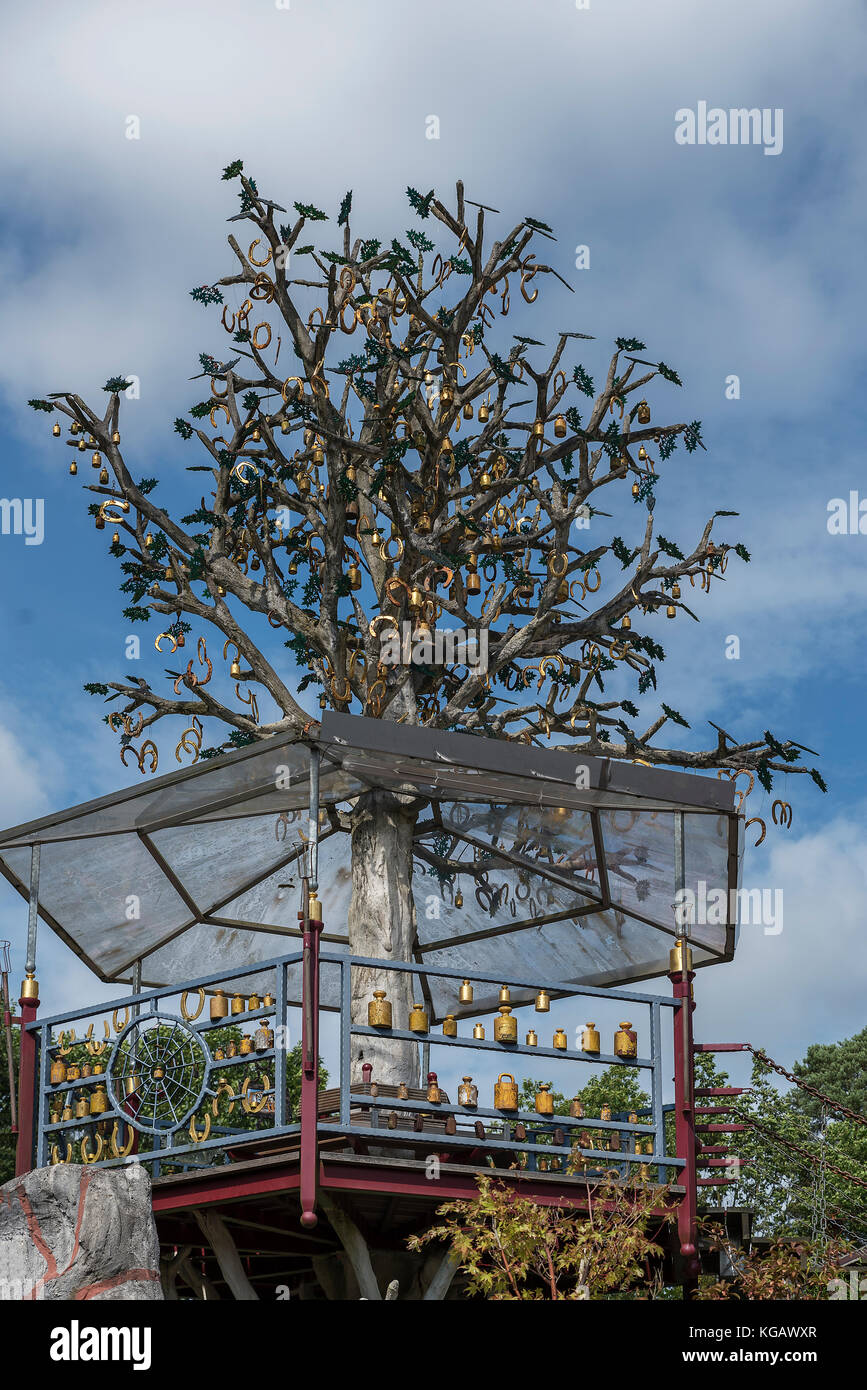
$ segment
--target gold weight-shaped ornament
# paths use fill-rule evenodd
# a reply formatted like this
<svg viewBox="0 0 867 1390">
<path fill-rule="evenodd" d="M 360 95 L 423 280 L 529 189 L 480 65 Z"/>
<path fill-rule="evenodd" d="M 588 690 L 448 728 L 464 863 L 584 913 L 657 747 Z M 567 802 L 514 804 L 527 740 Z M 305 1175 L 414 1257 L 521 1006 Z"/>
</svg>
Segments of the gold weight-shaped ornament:
<svg viewBox="0 0 867 1390">
<path fill-rule="evenodd" d="M 253 1101 L 248 1098 L 248 1089 L 250 1085 L 251 1078 L 246 1076 L 241 1089 L 241 1103 L 243 1108 L 246 1113 L 259 1113 L 264 1107 L 268 1097 L 263 1093 L 259 1101 Z M 270 1080 L 267 1074 L 262 1073 L 261 1078 L 263 1092 L 270 1089 Z"/>
</svg>

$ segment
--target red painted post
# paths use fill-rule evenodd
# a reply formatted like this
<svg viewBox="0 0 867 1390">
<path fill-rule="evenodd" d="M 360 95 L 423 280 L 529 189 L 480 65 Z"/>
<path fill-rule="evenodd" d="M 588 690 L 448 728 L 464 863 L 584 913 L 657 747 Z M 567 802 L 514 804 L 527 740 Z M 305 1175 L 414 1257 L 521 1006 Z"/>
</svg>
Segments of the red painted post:
<svg viewBox="0 0 867 1390">
<path fill-rule="evenodd" d="M 319 990 L 319 945 L 322 928 L 321 907 L 315 895 L 307 895 L 307 880 L 303 880 L 307 911 L 298 914 L 302 924 L 302 975 L 303 981 L 300 1174 L 301 1224 L 309 1229 L 319 1222 L 315 1209 L 318 1181 L 318 1080 Z"/>
<path fill-rule="evenodd" d="M 694 1125 L 693 1013 L 695 1006 L 692 996 L 693 970 L 684 970 L 681 963 L 683 946 L 676 946 L 671 953 L 669 977 L 672 983 L 674 997 L 683 1001 L 674 1018 L 675 1114 L 677 1156 L 685 1160 L 685 1166 L 681 1171 L 685 1191 L 678 1207 L 678 1232 L 685 1268 L 684 1291 L 687 1295 L 700 1274 L 700 1260 L 698 1256 L 697 1205 L 696 1139 Z M 687 947 L 687 965 L 691 965 L 691 953 Z"/>
<path fill-rule="evenodd" d="M 39 1004 L 38 982 L 30 975 L 23 981 L 20 1002 L 20 1038 L 18 1104 L 18 1133 L 16 1153 L 16 1177 L 32 1169 L 35 1137 L 35 1110 L 36 1068 L 37 1050 L 35 1034 L 27 1029 L 27 1024 L 35 1020 Z"/>
</svg>

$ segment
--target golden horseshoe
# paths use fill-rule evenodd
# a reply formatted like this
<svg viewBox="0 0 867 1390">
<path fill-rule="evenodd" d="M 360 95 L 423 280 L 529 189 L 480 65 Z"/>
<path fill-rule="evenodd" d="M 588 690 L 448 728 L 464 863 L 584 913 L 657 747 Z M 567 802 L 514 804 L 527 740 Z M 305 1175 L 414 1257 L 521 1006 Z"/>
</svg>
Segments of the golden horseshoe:
<svg viewBox="0 0 867 1390">
<path fill-rule="evenodd" d="M 746 822 L 745 829 L 747 829 L 753 824 L 758 824 L 761 828 L 759 836 L 755 843 L 754 847 L 758 847 L 764 840 L 766 833 L 766 824 L 760 817 L 754 817 Z"/>
<path fill-rule="evenodd" d="M 259 469 L 248 459 L 242 459 L 235 464 L 232 470 L 232 476 L 237 476 L 243 484 L 248 484 L 250 480 L 245 474 L 245 470 L 251 469 L 254 477 L 259 477 Z"/>
<path fill-rule="evenodd" d="M 535 255 L 531 253 L 526 258 L 521 268 L 521 273 L 520 288 L 522 296 L 527 303 L 533 303 L 538 296 L 538 288 L 533 291 L 532 295 L 527 294 L 526 283 L 528 283 L 533 279 L 537 272 L 537 267 L 529 265 L 530 261 L 535 260 Z"/>
<path fill-rule="evenodd" d="M 61 1159 L 59 1155 L 59 1148 L 56 1143 L 51 1145 L 50 1154 L 50 1161 L 51 1165 L 62 1164 L 70 1164 L 72 1156 L 72 1146 L 71 1142 L 67 1141 L 66 1152 L 66 1157 Z"/>
<path fill-rule="evenodd" d="M 219 411 L 224 411 L 227 424 L 232 424 L 230 413 L 226 404 L 222 402 L 218 402 L 211 407 L 209 415 L 211 426 L 216 428 L 217 424 L 215 418 L 215 414 Z"/>
<path fill-rule="evenodd" d="M 170 632 L 162 632 L 155 640 L 155 649 L 161 653 L 161 640 L 166 639 L 172 641 L 173 645 L 170 654 L 174 654 L 177 650 L 179 645 L 177 635 Z"/>
<path fill-rule="evenodd" d="M 188 1022 L 195 1021 L 201 1013 L 205 1002 L 205 991 L 203 987 L 199 987 L 197 991 L 199 998 L 198 1006 L 194 1012 L 190 1012 L 187 1007 L 187 1000 L 189 991 L 185 990 L 182 994 L 180 1004 L 181 1013 L 183 1018 Z"/>
<path fill-rule="evenodd" d="M 791 805 L 787 802 L 778 799 L 774 801 L 772 808 L 772 819 L 774 824 L 778 823 L 782 826 L 790 827 L 792 823 L 793 813 Z M 779 823 L 777 820 L 777 813 L 779 809 Z"/>
<path fill-rule="evenodd" d="M 127 1025 L 129 1021 L 129 1006 L 125 1006 L 123 1013 L 123 1019 L 122 1023 L 118 1023 L 118 1016 L 121 1011 L 117 1009 L 114 1010 L 112 1020 L 115 1032 L 119 1034 Z"/>
<path fill-rule="evenodd" d="M 568 557 L 563 553 L 552 552 L 549 557 L 548 564 L 549 574 L 555 578 L 562 578 L 566 573 L 568 566 Z M 557 568 L 558 561 L 562 561 L 562 568 Z"/>
<path fill-rule="evenodd" d="M 274 296 L 274 284 L 267 275 L 262 272 L 257 276 L 250 293 L 252 298 L 258 300 L 272 301 Z"/>
<path fill-rule="evenodd" d="M 271 342 L 272 334 L 271 325 L 264 321 L 257 324 L 252 334 L 251 343 L 254 349 L 261 351 L 267 348 Z M 261 330 L 267 330 L 267 337 L 264 343 L 256 341 Z"/>
<path fill-rule="evenodd" d="M 236 320 L 236 316 L 233 311 L 231 315 L 231 323 L 226 323 L 226 315 L 229 310 L 229 306 L 224 304 L 221 318 L 222 324 L 225 330 L 230 333 L 234 331 Z"/>
<path fill-rule="evenodd" d="M 598 591 L 601 586 L 601 573 L 595 565 L 588 573 L 595 573 L 597 577 L 597 581 L 595 585 L 591 586 L 588 579 L 583 581 L 584 589 L 585 593 L 594 593 Z"/>
<path fill-rule="evenodd" d="M 67 1030 L 62 1030 L 59 1036 L 58 1043 L 58 1051 L 61 1056 L 66 1056 L 72 1048 L 64 1045 L 64 1040 L 67 1035 Z M 70 1040 L 70 1044 L 75 1043 L 76 1035 L 74 1028 L 68 1032 Z"/>
<path fill-rule="evenodd" d="M 267 265 L 271 260 L 273 252 L 269 249 L 264 260 L 257 259 L 253 254 L 255 248 L 259 245 L 261 238 L 256 238 L 251 244 L 248 253 L 248 259 L 251 264 L 260 267 Z"/>
<path fill-rule="evenodd" d="M 291 383 L 297 383 L 299 397 L 303 399 L 305 382 L 299 376 L 289 376 L 283 383 L 281 390 L 281 395 L 284 403 L 288 404 L 288 400 L 287 389 Z"/>
<path fill-rule="evenodd" d="M 84 1164 L 91 1164 L 100 1161 L 103 1155 L 104 1149 L 103 1137 L 97 1133 L 96 1138 L 96 1152 L 92 1157 L 90 1154 L 90 1135 L 85 1136 L 82 1140 L 81 1145 L 81 1159 Z"/>
<path fill-rule="evenodd" d="M 132 1151 L 135 1138 L 135 1132 L 132 1126 L 127 1125 L 127 1139 L 122 1148 L 118 1145 L 119 1121 L 115 1120 L 110 1139 L 110 1152 L 115 1158 L 128 1156 Z"/>
<path fill-rule="evenodd" d="M 553 378 L 552 384 L 555 400 L 559 399 L 565 391 L 567 383 L 565 373 L 561 369 L 556 372 Z M 558 386 L 558 379 L 561 381 Z"/>
<path fill-rule="evenodd" d="M 191 1118 L 189 1128 L 189 1134 L 193 1143 L 203 1143 L 208 1139 L 211 1129 L 211 1115 L 206 1111 L 203 1129 L 201 1134 L 197 1131 L 195 1114 Z"/>
<path fill-rule="evenodd" d="M 218 1117 L 219 1109 L 219 1098 L 221 1094 L 227 1094 L 230 1098 L 228 1108 L 228 1114 L 232 1115 L 235 1104 L 235 1091 L 231 1085 L 225 1077 L 221 1077 L 218 1083 L 217 1090 L 217 1094 L 213 1097 L 211 1105 L 211 1110 L 214 1117 Z"/>
</svg>

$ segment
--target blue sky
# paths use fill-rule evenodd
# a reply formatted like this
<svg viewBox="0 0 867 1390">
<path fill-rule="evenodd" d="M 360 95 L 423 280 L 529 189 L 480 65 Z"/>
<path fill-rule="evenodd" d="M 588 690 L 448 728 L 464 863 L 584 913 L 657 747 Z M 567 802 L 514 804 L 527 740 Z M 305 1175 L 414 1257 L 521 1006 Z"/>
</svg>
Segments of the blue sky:
<svg viewBox="0 0 867 1390">
<path fill-rule="evenodd" d="M 734 964 L 701 974 L 698 986 L 700 1036 L 751 1039 L 788 1063 L 812 1041 L 830 1041 L 863 1028 L 867 961 L 863 927 L 867 864 L 867 803 L 862 788 L 866 536 L 829 536 L 827 502 L 866 485 L 859 432 L 864 371 L 864 22 L 857 0 L 837 0 L 832 14 L 802 0 L 709 5 L 597 0 L 581 11 L 570 0 L 442 2 L 434 10 L 386 0 L 364 7 L 341 0 L 170 5 L 157 1 L 145 7 L 28 5 L 4 21 L 15 63 L 0 93 L 3 174 L 0 389 L 7 422 L 0 451 L 3 497 L 44 497 L 47 533 L 41 547 L 0 536 L 3 664 L 0 668 L 0 822 L 10 825 L 130 782 L 83 682 L 122 675 L 126 633 L 115 563 L 86 515 L 86 496 L 67 474 L 69 455 L 25 399 L 69 386 L 95 401 L 109 375 L 136 373 L 142 398 L 124 404 L 123 429 L 135 475 L 159 475 L 167 497 L 198 500 L 171 420 L 198 399 L 196 354 L 223 346 L 218 322 L 189 299 L 188 288 L 224 273 L 232 261 L 224 240 L 234 198 L 218 174 L 236 156 L 278 202 L 312 201 L 333 211 L 351 186 L 355 231 L 388 236 L 413 223 L 403 195 L 407 184 L 451 198 L 457 176 L 472 197 L 502 209 L 501 230 L 529 212 L 557 231 L 552 263 L 576 287 L 574 296 L 548 282 L 536 307 L 508 329 L 544 339 L 563 327 L 597 335 L 580 358 L 599 377 L 615 335 L 636 335 L 685 379 L 661 414 L 703 421 L 708 454 L 677 453 L 664 469 L 657 514 L 664 534 L 688 541 L 717 506 L 741 512 L 719 534 L 746 542 L 752 565 L 729 564 L 726 584 L 696 605 L 703 622 L 666 624 L 661 696 L 684 713 L 702 741 L 709 718 L 746 737 L 770 727 L 818 750 L 830 795 L 790 777 L 795 823 L 748 854 L 744 882 L 785 890 L 785 929 L 778 937 L 747 929 Z M 674 112 L 698 104 L 783 109 L 784 150 L 774 158 L 753 146 L 678 146 Z M 49 1007 L 60 1009 L 88 984 L 84 971 L 43 927 L 40 976 Z M 0 931 L 21 947 L 25 912 L 5 883 L 0 886 Z M 574 270 L 574 246 L 590 246 L 590 269 Z M 740 637 L 741 660 L 725 660 L 725 638 Z M 740 400 L 725 399 L 725 377 L 740 376 Z M 429 115 L 440 117 L 440 139 L 424 136 Z M 141 139 L 125 138 L 130 115 L 140 119 Z M 625 507 L 616 528 L 640 524 Z"/>
</svg>

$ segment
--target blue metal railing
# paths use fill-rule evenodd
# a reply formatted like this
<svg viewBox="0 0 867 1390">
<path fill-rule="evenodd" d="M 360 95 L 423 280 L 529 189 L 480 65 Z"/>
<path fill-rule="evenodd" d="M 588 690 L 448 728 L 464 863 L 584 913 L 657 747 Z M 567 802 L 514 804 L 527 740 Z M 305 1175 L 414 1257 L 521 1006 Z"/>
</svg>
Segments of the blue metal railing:
<svg viewBox="0 0 867 1390">
<path fill-rule="evenodd" d="M 639 1055 L 632 1058 L 494 1041 L 429 1032 L 422 1035 L 404 1028 L 377 1029 L 350 1017 L 352 970 L 358 968 L 460 982 L 467 972 L 432 965 L 322 952 L 319 966 L 339 971 L 339 1104 L 334 1115 L 317 1116 L 317 1133 L 423 1149 L 526 1155 L 527 1166 L 535 1170 L 540 1159 L 557 1160 L 562 1171 L 571 1158 L 590 1173 L 615 1168 L 625 1175 L 636 1164 L 656 1166 L 662 1182 L 667 1170 L 683 1168 L 685 1159 L 666 1154 L 662 1064 L 662 1010 L 678 1008 L 680 1001 L 637 992 L 528 979 L 511 979 L 512 988 L 635 1005 L 646 1010 L 647 1026 L 639 1029 Z M 28 1026 L 38 1035 L 40 1052 L 36 1165 L 65 1159 L 60 1148 L 86 1141 L 85 1159 L 106 1166 L 137 1161 L 151 1166 L 156 1176 L 167 1166 L 189 1167 L 212 1161 L 227 1162 L 246 1145 L 285 1135 L 288 1149 L 297 1144 L 302 1122 L 289 1114 L 287 1095 L 288 1007 L 288 969 L 302 962 L 302 951 L 229 972 L 203 975 L 184 984 L 131 994 L 114 1001 L 53 1015 Z M 370 1089 L 351 1084 L 352 1038 L 370 1036 L 424 1044 L 437 1049 L 456 1049 L 447 1060 L 465 1059 L 470 1049 L 488 1058 L 581 1062 L 606 1067 L 637 1068 L 647 1080 L 651 1106 L 636 1119 L 540 1115 L 534 1111 L 505 1111 L 483 1103 L 473 1107 L 371 1094 Z M 197 1053 L 201 1075 L 193 1099 L 178 1122 L 148 1126 L 137 1119 L 117 1074 L 133 1030 L 151 1015 Z M 191 1020 L 159 1006 L 174 997 L 216 987 L 241 993 L 241 981 L 274 975 L 274 1003 L 217 1019 Z M 116 1035 L 103 1049 L 103 1072 L 50 1084 L 51 1059 L 58 1054 L 60 1039 L 72 1024 L 87 1026 L 89 1020 L 104 1020 L 109 1015 Z M 256 1129 L 240 1129 L 221 1123 L 204 1132 L 201 1114 L 215 1113 L 222 1081 L 240 1067 L 259 1071 L 255 1104 L 273 1098 L 271 1108 L 257 1110 Z M 207 1042 L 213 1029 L 272 1020 L 276 1045 L 260 1052 L 216 1058 Z M 61 1098 L 75 1109 L 71 1093 L 87 1096 L 100 1084 L 106 1085 L 107 1111 L 54 1121 L 49 1114 Z M 382 1110 L 398 1112 L 407 1126 L 393 1129 L 382 1123 Z M 453 1135 L 429 1123 L 432 1117 L 455 1116 Z M 499 986 L 501 977 L 472 971 L 473 983 Z M 613 1150 L 601 1147 L 605 1138 L 626 1133 L 626 1146 Z M 652 1140 L 652 1154 L 635 1153 L 636 1142 Z M 415 1132 L 409 1124 L 420 1113 L 429 1127 Z M 137 1151 L 125 1152 L 131 1133 L 140 1135 Z M 579 1147 L 581 1135 L 600 1138 L 599 1145 Z M 486 1122 L 483 1140 L 475 1132 L 476 1121 Z M 564 1143 L 554 1144 L 555 1130 L 563 1131 Z M 514 1136 L 517 1124 L 524 1125 L 524 1138 Z"/>
</svg>

